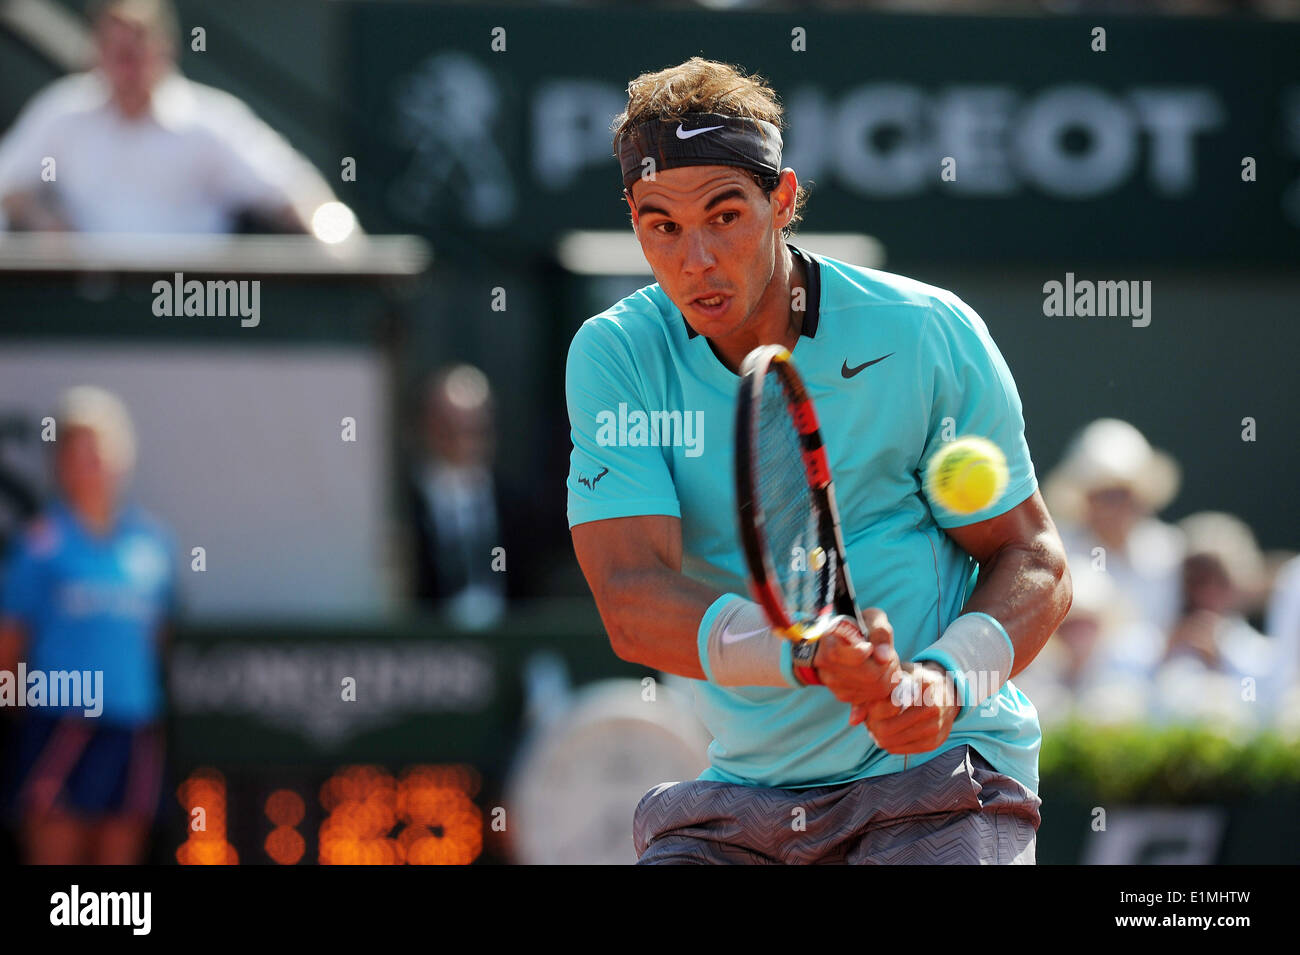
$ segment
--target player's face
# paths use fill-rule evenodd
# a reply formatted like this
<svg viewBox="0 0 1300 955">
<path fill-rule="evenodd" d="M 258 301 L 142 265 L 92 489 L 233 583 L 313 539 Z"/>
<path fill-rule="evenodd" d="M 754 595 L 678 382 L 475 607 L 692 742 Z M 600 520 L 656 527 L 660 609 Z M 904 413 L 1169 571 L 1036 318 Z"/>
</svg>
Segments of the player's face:
<svg viewBox="0 0 1300 955">
<path fill-rule="evenodd" d="M 777 262 L 781 228 L 788 223 L 792 210 L 793 190 L 778 188 L 769 199 L 745 170 L 726 166 L 693 166 L 662 171 L 652 180 L 634 182 L 629 199 L 634 228 L 655 278 L 695 331 L 711 339 L 723 339 L 745 329 L 769 290 Z"/>
</svg>

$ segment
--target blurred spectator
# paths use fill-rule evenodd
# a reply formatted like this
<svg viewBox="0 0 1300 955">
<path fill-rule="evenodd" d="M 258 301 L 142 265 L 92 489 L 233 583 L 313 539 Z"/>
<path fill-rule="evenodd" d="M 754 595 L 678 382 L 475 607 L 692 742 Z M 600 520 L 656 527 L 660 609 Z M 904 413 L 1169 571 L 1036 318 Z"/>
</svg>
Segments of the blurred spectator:
<svg viewBox="0 0 1300 955">
<path fill-rule="evenodd" d="M 1280 568 L 1275 579 L 1266 614 L 1266 631 L 1274 643 L 1275 665 L 1279 681 L 1294 693 L 1300 690 L 1300 557 L 1294 557 Z"/>
<path fill-rule="evenodd" d="M 1146 719 L 1151 679 L 1160 660 L 1161 634 L 1148 623 L 1134 618 L 1126 604 L 1116 599 L 1116 586 L 1108 574 L 1084 569 L 1073 576 L 1074 594 L 1071 610 L 1036 658 L 1014 681 L 1034 705 L 1044 726 L 1074 719 L 1095 723 L 1139 722 Z"/>
<path fill-rule="evenodd" d="M 501 521 L 502 507 L 492 469 L 495 438 L 491 390 L 484 374 L 472 366 L 460 365 L 435 372 L 425 385 L 420 426 L 421 453 L 409 478 L 415 524 L 414 594 L 422 606 L 444 610 L 457 625 L 468 628 L 490 627 L 504 613 L 507 574 L 493 568 L 502 566 L 496 557 L 513 558 L 512 547 L 493 555 L 496 548 L 506 548 Z"/>
<path fill-rule="evenodd" d="M 308 232 L 314 211 L 334 198 L 323 178 L 287 142 L 234 96 L 187 79 L 176 68 L 177 21 L 169 0 L 107 0 L 94 6 L 95 69 L 55 81 L 28 103 L 0 145 L 0 204 L 12 229 L 152 233 L 214 233 L 235 231 L 243 221 L 271 231 Z"/>
<path fill-rule="evenodd" d="M 24 700 L 14 771 L 4 779 L 5 802 L 17 821 L 27 862 L 41 864 L 126 864 L 139 863 L 160 801 L 163 753 L 161 721 L 164 705 L 161 646 L 174 595 L 173 548 L 168 534 L 144 512 L 124 500 L 123 491 L 134 462 L 135 443 L 129 415 L 116 397 L 97 388 L 79 387 L 66 392 L 56 422 L 54 465 L 58 495 L 15 542 L 0 599 L 0 675 Z M 56 682 L 69 691 L 55 699 Z M 36 687 L 44 685 L 47 696 L 36 697 Z M 58 675 L 77 674 L 76 682 Z"/>
<path fill-rule="evenodd" d="M 5 461 L 4 450 L 10 442 L 18 443 L 28 436 L 28 422 L 24 417 L 16 416 L 0 418 L 0 594 L 3 594 L 5 561 L 10 551 L 10 543 L 35 514 L 39 506 L 39 500 L 34 490 L 23 477 Z M 9 764 L 15 739 L 13 721 L 0 715 L 0 772 Z M 17 846 L 11 848 L 6 844 L 11 834 L 10 827 L 0 824 L 0 860 L 17 857 Z M 3 795 L 3 776 L 0 776 L 0 796 Z M 4 666 L 4 660 L 0 659 L 0 667 Z M 1 658 L 4 650 L 0 647 Z"/>
<path fill-rule="evenodd" d="M 1184 548 L 1180 531 L 1154 518 L 1176 495 L 1180 479 L 1179 468 L 1170 457 L 1151 448 L 1145 437 L 1131 424 L 1115 419 L 1098 419 L 1084 428 L 1073 440 L 1062 461 L 1044 483 L 1044 494 L 1062 536 L 1073 575 L 1077 577 L 1091 570 L 1104 570 L 1115 582 L 1117 597 L 1130 604 L 1139 618 L 1165 634 L 1178 616 L 1180 601 L 1180 571 Z"/>
<path fill-rule="evenodd" d="M 1186 517 L 1179 525 L 1186 535 L 1187 550 L 1183 565 L 1184 611 L 1170 633 L 1164 659 L 1156 678 L 1156 715 L 1167 720 L 1206 718 L 1237 725 L 1268 725 L 1274 721 L 1284 687 L 1279 685 L 1272 642 L 1250 626 L 1240 612 L 1261 586 L 1265 564 L 1250 528 L 1233 516 L 1215 512 L 1203 512 Z"/>
</svg>

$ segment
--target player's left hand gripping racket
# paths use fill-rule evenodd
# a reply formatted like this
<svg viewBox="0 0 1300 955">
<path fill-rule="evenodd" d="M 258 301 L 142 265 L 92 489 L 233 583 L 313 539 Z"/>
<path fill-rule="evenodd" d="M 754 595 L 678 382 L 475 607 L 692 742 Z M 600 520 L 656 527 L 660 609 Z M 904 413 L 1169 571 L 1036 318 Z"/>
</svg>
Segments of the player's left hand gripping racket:
<svg viewBox="0 0 1300 955">
<path fill-rule="evenodd" d="M 737 408 L 735 435 L 735 474 L 740 536 L 749 572 L 751 589 L 774 629 L 791 640 L 819 638 L 833 616 L 849 616 L 864 633 L 848 569 L 830 470 L 814 407 L 787 349 L 775 344 L 754 349 L 741 365 L 742 381 Z"/>
</svg>

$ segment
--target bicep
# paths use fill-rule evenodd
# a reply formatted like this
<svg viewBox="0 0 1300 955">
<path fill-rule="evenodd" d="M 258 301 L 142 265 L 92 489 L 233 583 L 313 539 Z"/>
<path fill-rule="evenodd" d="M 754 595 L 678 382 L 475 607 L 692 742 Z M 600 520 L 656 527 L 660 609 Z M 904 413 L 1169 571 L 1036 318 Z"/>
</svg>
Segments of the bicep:
<svg viewBox="0 0 1300 955">
<path fill-rule="evenodd" d="M 1064 560 L 1064 549 L 1040 492 L 1036 490 L 1025 501 L 997 517 L 962 526 L 945 528 L 945 532 L 964 550 L 983 565 L 994 559 L 998 553 L 1009 547 L 1038 550 L 1045 549 L 1054 557 Z"/>
<path fill-rule="evenodd" d="M 575 551 L 579 564 L 598 603 L 606 590 L 622 574 L 664 569 L 680 572 L 682 557 L 681 519 L 665 515 L 645 515 L 593 521 L 576 525 L 571 530 Z"/>
</svg>

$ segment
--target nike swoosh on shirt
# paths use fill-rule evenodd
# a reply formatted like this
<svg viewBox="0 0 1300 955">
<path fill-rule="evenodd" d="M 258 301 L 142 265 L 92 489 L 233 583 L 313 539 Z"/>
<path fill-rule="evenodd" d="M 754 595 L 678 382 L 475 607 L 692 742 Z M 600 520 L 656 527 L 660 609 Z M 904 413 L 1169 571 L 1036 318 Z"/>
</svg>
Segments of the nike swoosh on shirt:
<svg viewBox="0 0 1300 955">
<path fill-rule="evenodd" d="M 851 369 L 847 364 L 847 360 L 844 361 L 841 372 L 844 379 L 849 379 L 855 376 L 868 367 L 886 359 L 894 354 L 893 352 L 875 359 L 864 363 Z"/>
<path fill-rule="evenodd" d="M 747 632 L 734 634 L 726 631 L 722 636 L 722 643 L 727 644 L 741 641 L 762 634 L 770 632 L 770 628 L 762 628 Z"/>
<path fill-rule="evenodd" d="M 688 131 L 684 130 L 683 126 L 680 122 L 676 132 L 677 138 L 684 140 L 691 138 L 702 133 L 724 128 L 723 126 L 704 127 Z"/>
</svg>

